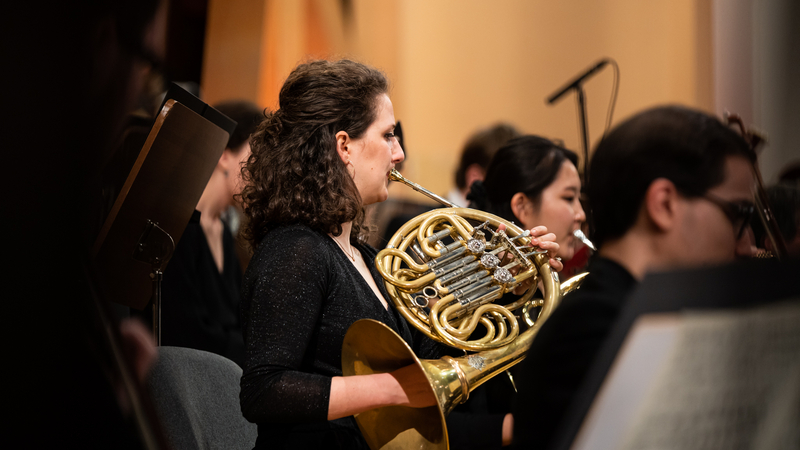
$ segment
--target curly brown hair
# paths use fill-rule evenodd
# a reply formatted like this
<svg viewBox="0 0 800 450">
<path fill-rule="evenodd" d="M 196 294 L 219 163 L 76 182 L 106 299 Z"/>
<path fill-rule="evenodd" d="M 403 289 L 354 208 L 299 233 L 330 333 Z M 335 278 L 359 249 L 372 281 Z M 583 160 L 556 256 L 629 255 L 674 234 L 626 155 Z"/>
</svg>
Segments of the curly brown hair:
<svg viewBox="0 0 800 450">
<path fill-rule="evenodd" d="M 269 231 L 279 225 L 301 223 L 319 231 L 339 236 L 342 232 L 341 224 L 352 220 L 351 238 L 365 243 L 366 235 L 364 207 L 358 190 L 336 150 L 336 132 L 345 131 L 353 140 L 361 137 L 377 116 L 377 100 L 380 95 L 388 92 L 388 82 L 383 72 L 351 60 L 329 61 L 320 60 L 302 64 L 295 68 L 282 86 L 279 97 L 279 109 L 265 118 L 251 138 L 251 155 L 241 171 L 245 186 L 240 196 L 247 222 L 244 234 L 254 249 Z"/>
</svg>

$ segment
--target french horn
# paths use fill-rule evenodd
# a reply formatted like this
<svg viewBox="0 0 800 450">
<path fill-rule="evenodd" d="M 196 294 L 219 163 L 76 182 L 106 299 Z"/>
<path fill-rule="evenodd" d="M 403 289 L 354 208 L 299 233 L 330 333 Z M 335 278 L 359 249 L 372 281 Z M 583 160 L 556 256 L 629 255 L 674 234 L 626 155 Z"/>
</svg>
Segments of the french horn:
<svg viewBox="0 0 800 450">
<path fill-rule="evenodd" d="M 383 323 L 367 319 L 358 321 L 351 326 L 344 339 L 342 353 L 342 369 L 345 376 L 388 372 L 413 364 L 426 375 L 438 404 L 427 408 L 393 406 L 376 409 L 355 416 L 366 442 L 373 450 L 398 448 L 449 449 L 445 418 L 456 405 L 467 400 L 470 392 L 492 377 L 521 361 L 541 325 L 559 303 L 563 292 L 579 287 L 580 279 L 572 280 L 562 288 L 557 273 L 550 269 L 547 253 L 531 246 L 529 233 L 514 224 L 492 214 L 468 208 L 459 208 L 404 177 L 393 169 L 389 179 L 401 182 L 447 206 L 419 215 L 401 227 L 374 260 L 395 308 L 406 320 L 431 339 L 464 351 L 465 356 L 456 358 L 447 356 L 437 360 L 420 360 L 404 340 Z M 498 301 L 507 293 L 525 285 L 530 286 L 522 296 L 505 305 Z M 542 287 L 543 299 L 532 299 L 538 285 Z M 527 328 L 523 333 L 515 312 L 524 318 Z"/>
</svg>

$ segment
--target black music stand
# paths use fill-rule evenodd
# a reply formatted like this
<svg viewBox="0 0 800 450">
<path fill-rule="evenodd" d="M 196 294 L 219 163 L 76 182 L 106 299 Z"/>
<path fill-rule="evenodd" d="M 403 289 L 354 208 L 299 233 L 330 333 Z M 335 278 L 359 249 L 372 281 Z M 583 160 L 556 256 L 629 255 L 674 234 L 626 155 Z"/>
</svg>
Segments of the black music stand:
<svg viewBox="0 0 800 450">
<path fill-rule="evenodd" d="M 141 310 L 147 305 L 152 293 L 153 303 L 153 326 L 156 342 L 160 344 L 160 315 L 162 274 L 192 214 L 236 123 L 174 85 L 170 90 L 143 147 L 98 235 L 92 250 L 92 261 L 101 295 L 113 302 Z M 175 100 L 175 96 L 186 100 L 191 108 Z"/>
<path fill-rule="evenodd" d="M 688 320 L 708 320 L 712 331 L 729 331 L 714 320 L 720 316 L 737 317 L 771 308 L 788 307 L 796 314 L 800 307 L 800 261 L 751 260 L 722 267 L 648 275 L 628 300 L 608 338 L 595 360 L 549 448 L 563 450 L 572 449 L 621 448 L 623 439 L 635 436 L 642 428 L 632 430 L 628 421 L 654 412 L 653 394 L 676 370 L 667 362 L 682 362 L 691 359 L 680 345 L 681 327 Z M 671 397 L 683 399 L 691 397 L 691 403 L 702 404 L 707 398 L 688 396 L 684 388 L 694 383 L 681 383 L 682 375 L 672 378 L 679 386 L 667 390 Z M 745 334 L 747 329 L 735 328 L 748 343 L 762 338 L 766 348 L 774 348 L 769 344 L 777 330 L 767 330 L 766 336 L 758 333 Z M 764 355 L 754 352 L 755 362 L 763 367 L 776 364 L 775 355 Z M 687 424 L 693 423 L 691 406 L 677 410 L 678 418 Z M 708 372 L 708 364 L 714 364 L 713 357 L 694 365 Z M 738 383 L 742 375 L 731 371 L 725 375 Z M 713 346 L 723 360 L 729 349 Z M 705 340 L 691 342 L 710 344 L 715 333 L 708 333 Z M 795 350 L 795 370 L 800 370 L 800 355 Z M 671 418 L 661 411 L 661 419 Z M 673 448 L 675 441 L 662 448 Z M 681 432 L 672 434 L 680 439 Z M 740 409 L 749 410 L 747 404 Z"/>
</svg>

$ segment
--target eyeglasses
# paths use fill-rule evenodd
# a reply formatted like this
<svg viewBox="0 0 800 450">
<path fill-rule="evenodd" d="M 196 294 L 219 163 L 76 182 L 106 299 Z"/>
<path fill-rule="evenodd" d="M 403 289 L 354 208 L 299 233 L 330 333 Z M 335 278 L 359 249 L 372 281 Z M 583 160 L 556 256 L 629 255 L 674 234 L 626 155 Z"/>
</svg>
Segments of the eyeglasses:
<svg viewBox="0 0 800 450">
<path fill-rule="evenodd" d="M 736 239 L 739 240 L 743 235 L 745 230 L 749 227 L 756 208 L 753 203 L 744 201 L 734 202 L 725 200 L 711 194 L 705 194 L 702 197 L 719 207 L 723 212 L 731 223 L 736 231 Z"/>
</svg>

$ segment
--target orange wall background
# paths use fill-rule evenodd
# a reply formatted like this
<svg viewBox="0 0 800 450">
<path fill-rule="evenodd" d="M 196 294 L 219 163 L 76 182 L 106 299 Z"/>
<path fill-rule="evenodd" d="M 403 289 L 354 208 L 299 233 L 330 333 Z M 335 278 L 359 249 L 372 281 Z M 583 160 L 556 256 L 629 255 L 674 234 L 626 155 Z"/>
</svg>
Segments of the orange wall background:
<svg viewBox="0 0 800 450">
<path fill-rule="evenodd" d="M 343 10 L 339 0 L 210 0 L 202 88 L 207 103 L 234 97 L 251 99 L 266 107 L 277 108 L 277 93 L 283 80 L 297 63 L 312 57 L 350 57 L 383 69 L 391 80 L 396 117 L 403 122 L 408 158 L 403 174 L 436 192 L 445 193 L 452 187 L 453 174 L 462 144 L 473 131 L 500 121 L 510 122 L 524 132 L 562 139 L 569 148 L 580 150 L 580 138 L 575 94 L 570 94 L 552 106 L 544 104 L 546 97 L 603 56 L 616 59 L 621 71 L 614 122 L 647 107 L 664 103 L 679 103 L 711 111 L 715 108 L 712 63 L 711 0 L 575 0 L 554 2 L 545 0 L 384 0 L 351 0 L 351 10 Z M 590 144 L 602 136 L 614 78 L 610 65 L 586 82 Z M 393 186 L 393 195 L 421 199 L 405 187 Z"/>
</svg>

